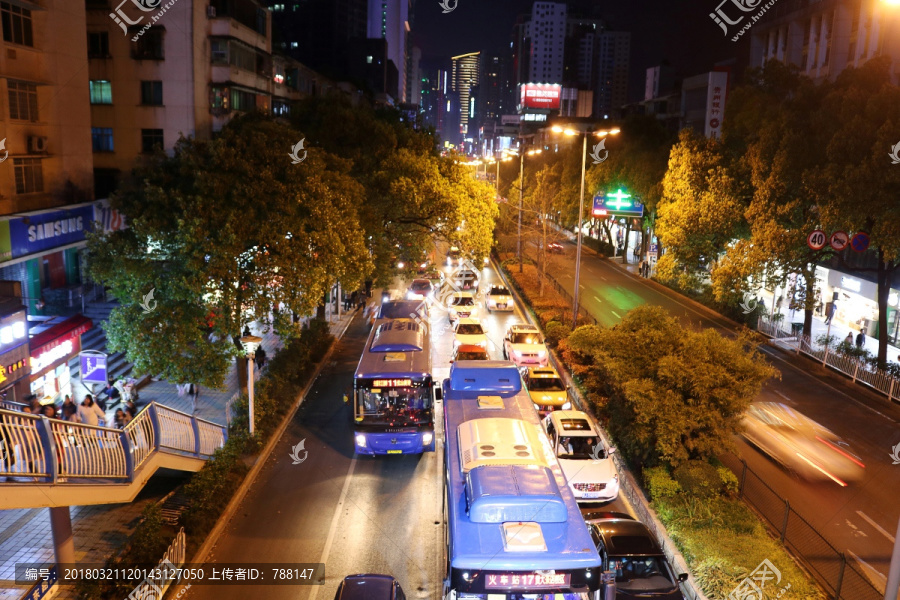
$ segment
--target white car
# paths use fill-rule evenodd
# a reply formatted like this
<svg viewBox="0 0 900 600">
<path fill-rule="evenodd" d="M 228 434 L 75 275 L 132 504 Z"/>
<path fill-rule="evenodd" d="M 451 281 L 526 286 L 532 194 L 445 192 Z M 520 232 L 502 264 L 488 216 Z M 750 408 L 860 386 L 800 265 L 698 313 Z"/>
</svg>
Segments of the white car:
<svg viewBox="0 0 900 600">
<path fill-rule="evenodd" d="M 485 331 L 479 319 L 473 318 L 460 318 L 455 327 L 455 331 L 454 346 L 467 345 L 475 345 L 487 349 L 488 343 L 488 339 Z"/>
<path fill-rule="evenodd" d="M 485 295 L 485 307 L 490 313 L 494 310 L 505 310 L 514 311 L 514 302 L 511 294 L 506 287 L 499 285 L 492 285 Z"/>
<path fill-rule="evenodd" d="M 543 423 L 568 484 L 577 502 L 605 502 L 615 500 L 619 491 L 619 477 L 610 454 L 615 451 L 615 447 L 606 447 L 598 431 L 584 412 L 560 410 L 552 412 L 544 418 Z"/>
<path fill-rule="evenodd" d="M 547 366 L 549 362 L 549 354 L 539 330 L 532 325 L 518 324 L 510 327 L 505 338 L 503 351 L 505 359 L 513 361 L 518 367 L 527 366 Z"/>
<path fill-rule="evenodd" d="M 413 281 L 407 290 L 406 299 L 409 300 L 419 300 L 433 297 L 434 291 L 433 285 L 430 280 L 423 278 L 419 278 L 414 280 Z"/>
<path fill-rule="evenodd" d="M 477 313 L 477 307 L 474 294 L 470 292 L 454 292 L 450 299 L 448 310 L 448 317 L 451 323 L 463 318 L 474 317 Z"/>
</svg>

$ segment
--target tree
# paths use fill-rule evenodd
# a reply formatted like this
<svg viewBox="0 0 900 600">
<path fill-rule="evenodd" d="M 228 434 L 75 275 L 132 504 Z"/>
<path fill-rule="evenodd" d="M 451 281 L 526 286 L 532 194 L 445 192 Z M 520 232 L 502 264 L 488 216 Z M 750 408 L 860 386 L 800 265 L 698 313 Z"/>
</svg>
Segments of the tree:
<svg viewBox="0 0 900 600">
<path fill-rule="evenodd" d="M 726 338 L 711 329 L 697 331 L 683 327 L 661 307 L 645 305 L 631 310 L 614 328 L 587 326 L 576 329 L 564 344 L 564 356 L 581 364 L 580 372 L 587 372 L 591 392 L 606 401 L 600 403 L 602 416 L 608 420 L 611 433 L 630 456 L 645 467 L 662 463 L 674 467 L 688 460 L 707 459 L 733 447 L 731 436 L 739 431 L 742 415 L 767 379 L 778 375 L 758 351 L 758 341 L 747 331 L 734 339 Z"/>
<path fill-rule="evenodd" d="M 98 234 L 89 237 L 90 270 L 92 277 L 105 282 L 123 305 L 113 311 L 106 329 L 112 351 L 123 350 L 139 372 L 158 374 L 171 381 L 189 381 L 212 387 L 221 386 L 231 356 L 238 350 L 232 341 L 250 321 L 271 322 L 283 340 L 295 333 L 290 316 L 311 314 L 335 281 L 353 290 L 372 269 L 356 209 L 365 201 L 362 187 L 349 175 L 349 163 L 311 146 L 303 163 L 293 165 L 286 153 L 303 135 L 281 123 L 255 114 L 232 120 L 214 141 L 179 140 L 172 157 L 158 156 L 138 172 L 133 185 L 111 199 L 112 204 L 129 217 L 130 229 L 106 235 Z M 143 297 L 145 310 L 138 304 Z"/>
</svg>

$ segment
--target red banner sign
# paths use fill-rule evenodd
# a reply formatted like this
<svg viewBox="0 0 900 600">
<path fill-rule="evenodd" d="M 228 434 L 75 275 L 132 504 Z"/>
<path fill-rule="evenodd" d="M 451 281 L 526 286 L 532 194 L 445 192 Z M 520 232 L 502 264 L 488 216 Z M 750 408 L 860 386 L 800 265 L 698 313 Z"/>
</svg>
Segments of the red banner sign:
<svg viewBox="0 0 900 600">
<path fill-rule="evenodd" d="M 520 94 L 520 105 L 525 108 L 550 109 L 560 109 L 561 84 L 539 84 L 529 83 L 521 85 Z"/>
</svg>

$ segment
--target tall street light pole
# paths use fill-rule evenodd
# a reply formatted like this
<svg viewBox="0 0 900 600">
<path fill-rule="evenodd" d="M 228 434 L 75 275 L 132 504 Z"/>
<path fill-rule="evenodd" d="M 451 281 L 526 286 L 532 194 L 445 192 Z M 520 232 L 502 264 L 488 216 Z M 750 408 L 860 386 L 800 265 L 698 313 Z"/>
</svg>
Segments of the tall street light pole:
<svg viewBox="0 0 900 600">
<path fill-rule="evenodd" d="M 564 128 L 560 126 L 554 126 L 550 129 L 556 133 L 563 133 L 568 136 L 572 136 L 582 133 L 583 139 L 581 181 L 578 224 L 575 277 L 573 296 L 573 328 L 577 325 L 577 321 L 579 309 L 580 289 L 580 270 L 582 247 L 583 225 L 583 211 L 584 199 L 587 149 L 587 138 L 589 134 L 604 136 L 611 134 L 615 135 L 619 133 L 619 129 L 595 131 L 586 130 L 580 131 L 570 128 Z"/>
<path fill-rule="evenodd" d="M 519 272 L 523 273 L 522 242 L 522 219 L 524 188 L 524 158 L 526 153 L 523 145 L 519 152 L 520 160 L 520 183 L 519 187 L 520 193 L 518 213 L 517 255 L 519 266 Z M 530 156 L 542 153 L 542 149 L 534 149 L 526 152 Z"/>
<path fill-rule="evenodd" d="M 248 380 L 249 432 L 253 436 L 255 429 L 254 400 L 254 370 L 255 352 L 264 339 L 258 336 L 250 335 L 239 338 L 248 357 Z"/>
</svg>

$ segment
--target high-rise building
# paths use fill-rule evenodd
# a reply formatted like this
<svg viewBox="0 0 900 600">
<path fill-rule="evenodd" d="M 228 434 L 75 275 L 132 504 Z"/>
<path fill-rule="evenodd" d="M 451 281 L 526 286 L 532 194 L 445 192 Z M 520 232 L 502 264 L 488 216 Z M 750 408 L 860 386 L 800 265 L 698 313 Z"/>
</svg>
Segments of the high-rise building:
<svg viewBox="0 0 900 600">
<path fill-rule="evenodd" d="M 501 56 L 493 55 L 482 55 L 480 81 L 474 92 L 475 100 L 475 115 L 472 121 L 472 131 L 477 131 L 487 123 L 499 122 L 501 116 L 504 112 L 505 88 L 504 90 L 505 61 Z"/>
<path fill-rule="evenodd" d="M 765 12 L 749 31 L 751 38 L 751 67 L 759 67 L 771 59 L 798 66 L 801 73 L 817 81 L 832 79 L 848 67 L 858 67 L 875 56 L 885 54 L 892 57 L 893 75 L 896 82 L 900 73 L 900 9 L 890 3 L 870 0 L 824 0 L 814 3 L 791 0 L 780 0 L 776 5 Z M 727 15 L 731 21 L 738 21 L 732 26 L 721 25 L 727 35 L 735 36 L 754 14 L 736 14 Z"/>
<path fill-rule="evenodd" d="M 469 131 L 469 123 L 471 118 L 475 116 L 476 109 L 472 95 L 472 88 L 480 84 L 480 51 L 452 57 L 451 80 L 451 90 L 459 95 L 460 119 L 460 132 L 465 137 L 471 137 L 472 132 Z"/>
<path fill-rule="evenodd" d="M 399 100 L 405 103 L 407 91 L 408 47 L 409 16 L 410 0 L 369 0 L 368 8 L 367 37 L 387 40 L 387 56 L 399 71 L 398 89 Z"/>
<path fill-rule="evenodd" d="M 181 135 L 207 140 L 236 114 L 261 109 L 277 116 L 288 116 L 291 102 L 304 96 L 323 93 L 334 84 L 293 59 L 272 54 L 271 22 L 281 10 L 268 11 L 257 0 L 180 0 L 167 9 L 160 19 L 138 37 L 136 31 L 126 31 L 110 18 L 108 6 L 88 4 L 86 25 L 91 131 L 95 180 L 98 197 L 104 197 L 116 187 L 120 175 L 133 169 L 136 159 L 158 147 L 169 152 Z M 132 20 L 143 14 L 136 10 L 125 15 Z M 129 2 L 123 9 L 133 9 Z"/>
<path fill-rule="evenodd" d="M 351 57 L 349 55 L 349 43 L 351 39 L 366 38 L 369 0 L 306 0 L 300 1 L 264 0 L 274 14 L 273 25 L 276 30 L 276 41 L 274 47 L 329 78 L 339 81 L 345 79 Z"/>
<path fill-rule="evenodd" d="M 422 81 L 422 74 L 420 66 L 422 53 L 420 48 L 413 46 L 410 53 L 408 74 L 407 77 L 407 102 L 412 104 L 421 105 L 421 95 L 423 90 Z"/>
<path fill-rule="evenodd" d="M 530 62 L 528 74 L 530 82 L 541 83 L 554 83 L 561 84 L 563 80 L 567 11 L 566 3 L 548 2 L 535 2 L 532 7 L 531 19 L 526 28 L 526 37 L 530 39 Z"/>
<path fill-rule="evenodd" d="M 621 108 L 627 103 L 628 85 L 628 74 L 630 63 L 630 32 L 615 32 L 607 31 L 598 35 L 598 62 L 597 66 L 598 78 L 594 88 L 594 104 L 593 117 L 598 118 L 618 118 L 621 114 Z"/>
</svg>

